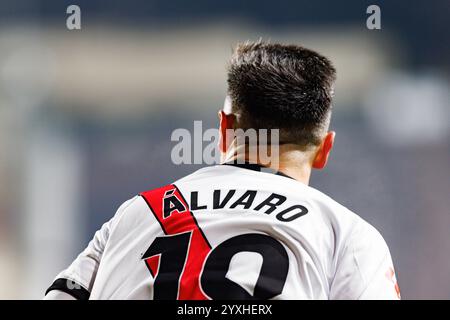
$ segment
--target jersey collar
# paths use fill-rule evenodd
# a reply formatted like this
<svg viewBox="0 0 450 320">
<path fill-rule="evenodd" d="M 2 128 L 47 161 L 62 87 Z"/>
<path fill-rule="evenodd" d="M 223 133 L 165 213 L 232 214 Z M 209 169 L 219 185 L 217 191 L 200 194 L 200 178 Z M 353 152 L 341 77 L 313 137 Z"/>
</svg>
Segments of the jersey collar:
<svg viewBox="0 0 450 320">
<path fill-rule="evenodd" d="M 263 166 L 259 164 L 246 162 L 242 163 L 236 163 L 232 161 L 229 162 L 223 163 L 223 165 L 228 165 L 237 167 L 250 170 L 262 172 L 260 171 L 264 170 L 268 170 L 265 172 L 268 172 L 291 179 L 295 179 L 283 173 L 278 171 L 272 170 Z"/>
</svg>

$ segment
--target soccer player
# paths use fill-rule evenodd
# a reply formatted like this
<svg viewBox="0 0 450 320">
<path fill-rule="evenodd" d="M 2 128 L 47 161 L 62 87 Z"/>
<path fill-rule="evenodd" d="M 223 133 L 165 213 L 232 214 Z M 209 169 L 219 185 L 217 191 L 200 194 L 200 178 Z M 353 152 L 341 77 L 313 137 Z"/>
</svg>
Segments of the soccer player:
<svg viewBox="0 0 450 320">
<path fill-rule="evenodd" d="M 312 169 L 325 168 L 336 134 L 328 131 L 331 115 L 331 105 L 335 70 L 330 61 L 318 53 L 300 46 L 254 42 L 237 45 L 228 68 L 228 93 L 224 109 L 219 112 L 221 164 L 203 168 L 171 184 L 141 193 L 122 205 L 112 219 L 104 224 L 87 247 L 68 268 L 59 274 L 46 293 L 45 299 L 397 299 L 400 295 L 389 250 L 380 233 L 361 218 L 329 197 L 308 185 Z M 269 148 L 277 143 L 278 157 L 267 163 L 262 163 L 259 153 L 255 154 L 226 133 L 231 129 L 278 129 L 278 141 L 269 140 Z"/>
</svg>

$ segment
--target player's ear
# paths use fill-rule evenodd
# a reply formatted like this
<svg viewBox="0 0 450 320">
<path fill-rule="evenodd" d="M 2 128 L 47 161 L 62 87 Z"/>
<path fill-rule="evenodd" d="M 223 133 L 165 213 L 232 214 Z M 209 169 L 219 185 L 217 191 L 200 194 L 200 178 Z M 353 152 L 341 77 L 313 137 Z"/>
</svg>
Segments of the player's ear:
<svg viewBox="0 0 450 320">
<path fill-rule="evenodd" d="M 312 167 L 316 169 L 322 169 L 326 166 L 330 152 L 333 147 L 335 137 L 335 133 L 336 132 L 332 131 L 327 133 L 327 134 L 320 145 L 317 151 L 313 161 Z"/>
<path fill-rule="evenodd" d="M 224 153 L 226 152 L 231 141 L 227 141 L 227 137 L 226 130 L 228 129 L 232 129 L 234 128 L 235 118 L 234 114 L 231 114 L 227 115 L 224 111 L 220 110 L 218 114 L 220 123 L 219 128 L 220 135 L 219 140 L 219 148 L 220 152 Z"/>
</svg>

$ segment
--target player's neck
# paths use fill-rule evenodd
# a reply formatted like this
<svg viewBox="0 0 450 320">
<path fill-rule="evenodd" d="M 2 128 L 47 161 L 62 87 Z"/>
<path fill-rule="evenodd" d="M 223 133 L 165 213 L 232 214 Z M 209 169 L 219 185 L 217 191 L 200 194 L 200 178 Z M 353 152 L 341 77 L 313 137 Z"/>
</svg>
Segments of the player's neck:
<svg viewBox="0 0 450 320">
<path fill-rule="evenodd" d="M 298 146 L 290 144 L 283 144 L 278 147 L 278 157 L 275 153 L 272 158 L 271 156 L 269 161 L 260 157 L 260 152 L 252 152 L 248 150 L 248 148 L 243 145 L 230 147 L 225 154 L 222 154 L 221 163 L 227 163 L 239 160 L 241 162 L 255 163 L 260 165 L 282 173 L 298 181 L 308 185 L 311 173 L 310 155 L 307 151 L 301 150 Z M 266 154 L 266 149 L 261 154 Z"/>
</svg>

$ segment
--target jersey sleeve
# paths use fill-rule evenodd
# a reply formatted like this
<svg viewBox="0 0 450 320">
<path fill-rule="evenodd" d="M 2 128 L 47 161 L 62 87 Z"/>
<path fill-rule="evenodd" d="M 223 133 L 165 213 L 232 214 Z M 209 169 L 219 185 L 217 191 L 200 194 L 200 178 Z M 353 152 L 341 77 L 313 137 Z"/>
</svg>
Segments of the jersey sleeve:
<svg viewBox="0 0 450 320">
<path fill-rule="evenodd" d="M 137 197 L 136 196 L 121 205 L 112 219 L 102 225 L 102 226 L 95 234 L 93 238 L 85 249 L 78 256 L 69 267 L 58 274 L 53 283 L 47 290 L 45 294 L 45 299 L 58 299 L 67 297 L 67 294 L 79 300 L 85 300 L 89 299 L 90 294 L 102 256 L 103 252 L 108 240 L 111 230 L 118 221 L 128 207 Z"/>
<path fill-rule="evenodd" d="M 45 296 L 43 300 L 77 300 L 74 296 L 65 292 L 58 290 L 50 290 Z"/>
<path fill-rule="evenodd" d="M 387 245 L 380 233 L 374 228 L 366 222 L 360 222 L 355 228 L 348 240 L 342 254 L 338 259 L 335 275 L 330 288 L 330 299 L 365 300 L 395 300 L 400 299 L 400 291 L 396 279 L 392 259 Z"/>
</svg>

